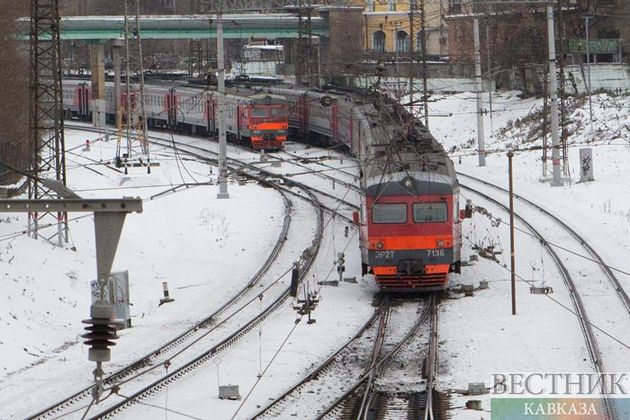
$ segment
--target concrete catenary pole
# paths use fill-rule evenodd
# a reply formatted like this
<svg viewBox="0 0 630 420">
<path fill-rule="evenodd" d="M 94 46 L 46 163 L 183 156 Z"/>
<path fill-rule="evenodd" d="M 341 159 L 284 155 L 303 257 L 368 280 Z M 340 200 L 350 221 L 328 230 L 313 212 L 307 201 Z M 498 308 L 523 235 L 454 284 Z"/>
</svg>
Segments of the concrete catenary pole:
<svg viewBox="0 0 630 420">
<path fill-rule="evenodd" d="M 551 114 L 552 159 L 552 186 L 561 186 L 563 183 L 561 176 L 559 133 L 559 117 L 557 89 L 556 68 L 555 33 L 554 24 L 553 7 L 550 2 L 546 7 L 548 30 L 549 71 L 549 98 Z"/>
<path fill-rule="evenodd" d="M 484 130 L 483 114 L 482 93 L 481 59 L 480 50 L 479 19 L 474 17 L 474 46 L 475 68 L 475 83 L 477 107 L 477 125 L 478 147 L 478 158 L 479 166 L 482 167 L 486 165 Z"/>
<path fill-rule="evenodd" d="M 218 77 L 218 95 L 219 123 L 219 192 L 216 197 L 220 199 L 225 199 L 229 198 L 227 182 L 227 166 L 226 162 L 227 154 L 225 121 L 225 79 L 224 56 L 223 33 L 223 25 L 222 10 L 220 9 L 217 15 L 217 55 Z"/>
<path fill-rule="evenodd" d="M 121 52 L 125 45 L 124 40 L 113 40 L 112 43 L 112 50 L 114 70 L 114 109 L 116 117 L 115 122 L 116 129 L 120 129 L 122 126 L 120 107 L 121 107 L 120 101 L 121 93 Z"/>
<path fill-rule="evenodd" d="M 590 49 L 589 26 L 589 22 L 590 16 L 588 15 L 584 17 L 585 21 L 586 50 L 587 66 L 587 79 L 588 81 L 587 86 L 587 90 L 589 101 L 590 130 L 589 132 L 591 137 L 593 136 L 593 119 L 592 96 L 591 74 L 590 67 Z"/>
<path fill-rule="evenodd" d="M 512 160 L 514 155 L 512 151 L 507 152 L 508 161 L 509 181 L 509 201 L 510 223 L 510 245 L 511 267 L 510 269 L 511 273 L 511 293 L 512 315 L 516 315 L 516 286 L 515 263 L 515 256 L 514 213 L 514 204 L 513 200 L 514 196 L 513 189 L 513 167 Z"/>
</svg>

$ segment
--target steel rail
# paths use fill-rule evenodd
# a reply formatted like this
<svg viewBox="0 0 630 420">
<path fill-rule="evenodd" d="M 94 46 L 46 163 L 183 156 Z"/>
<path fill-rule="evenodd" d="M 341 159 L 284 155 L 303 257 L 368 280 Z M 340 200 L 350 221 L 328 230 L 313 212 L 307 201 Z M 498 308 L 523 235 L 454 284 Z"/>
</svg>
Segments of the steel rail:
<svg viewBox="0 0 630 420">
<path fill-rule="evenodd" d="M 286 151 L 280 151 L 267 155 L 276 159 L 308 170 L 308 173 L 300 173 L 299 175 L 307 174 L 311 172 L 321 177 L 339 184 L 348 188 L 360 194 L 362 194 L 361 188 L 352 183 L 341 180 L 327 173 L 320 171 L 315 171 L 306 164 L 295 159 L 303 160 L 301 161 L 307 160 L 331 170 L 357 178 L 358 177 L 347 172 L 322 163 L 319 159 L 300 156 Z M 294 159 L 286 159 L 279 156 L 282 152 L 290 156 Z M 291 174 L 287 176 L 293 177 L 299 174 Z"/>
<path fill-rule="evenodd" d="M 171 340 L 136 361 L 112 374 L 104 379 L 104 385 L 114 385 L 122 379 L 153 363 L 155 358 L 184 344 L 197 334 L 200 330 L 205 328 L 213 322 L 225 311 L 236 304 L 238 300 L 256 284 L 271 267 L 284 245 L 291 222 L 291 212 L 292 204 L 282 189 L 278 189 L 283 198 L 284 206 L 284 215 L 282 228 L 274 246 L 266 260 L 261 267 L 252 277 L 244 287 L 211 314 Z M 62 410 L 66 410 L 69 406 L 90 396 L 93 385 L 79 391 L 67 398 L 51 405 L 27 418 L 31 419 L 46 418 Z"/>
<path fill-rule="evenodd" d="M 358 176 L 352 173 L 343 170 L 338 168 L 334 168 L 333 166 L 323 163 L 321 158 L 313 159 L 313 163 L 315 163 L 319 165 L 341 173 L 348 176 L 355 178 L 358 178 Z M 302 156 L 298 155 L 294 153 L 283 150 L 282 152 L 296 158 L 303 159 L 309 159 Z M 352 156 L 345 156 L 351 159 L 355 160 L 356 158 Z"/>
<path fill-rule="evenodd" d="M 404 345 L 408 344 L 412 338 L 416 335 L 418 331 L 426 322 L 429 319 L 432 307 L 438 303 L 431 299 L 429 304 L 425 305 L 422 312 L 411 329 L 396 345 L 391 351 L 384 356 L 374 365 L 367 369 L 365 373 L 355 382 L 353 386 L 346 391 L 320 413 L 315 417 L 319 420 L 323 419 L 343 404 L 355 394 L 367 390 L 367 383 L 372 373 L 375 369 L 379 369 L 402 349 Z"/>
<path fill-rule="evenodd" d="M 358 206 L 328 193 L 294 180 L 289 177 L 266 170 L 256 165 L 249 163 L 241 162 L 236 159 L 228 157 L 226 161 L 235 165 L 230 168 L 235 173 L 240 173 L 244 175 L 251 175 L 242 171 L 244 168 L 263 174 L 268 178 L 279 179 L 283 181 L 286 186 L 296 186 L 311 190 L 330 199 L 337 201 L 354 210 L 359 210 Z M 179 142 L 170 141 L 166 139 L 152 135 L 147 136 L 151 143 L 163 146 L 170 146 L 173 142 L 179 147 L 183 147 L 200 151 L 218 157 L 218 153 L 203 147 Z M 64 127 L 73 129 L 99 133 L 105 132 L 107 130 L 91 127 L 85 127 L 78 125 L 66 124 Z M 336 210 L 328 207 L 320 203 L 323 209 L 330 213 L 335 214 L 352 224 L 356 224 L 352 219 L 342 214 Z M 189 150 L 183 150 L 179 149 L 189 155 L 216 163 L 216 160 Z M 304 197 L 288 189 L 284 189 L 291 194 L 304 198 Z M 250 149 L 242 148 L 246 150 Z"/>
<path fill-rule="evenodd" d="M 538 210 L 553 220 L 571 234 L 574 238 L 593 258 L 608 279 L 625 309 L 628 315 L 630 315 L 630 298 L 624 289 L 616 276 L 600 255 L 594 249 L 588 242 L 588 241 L 562 220 L 552 213 L 528 199 L 518 194 L 513 194 L 516 198 L 524 202 Z M 501 191 L 505 193 L 509 193 L 508 191 L 481 179 L 465 174 L 458 172 L 457 174 L 474 180 L 485 185 Z"/>
<path fill-rule="evenodd" d="M 375 381 L 379 376 L 385 364 L 379 363 L 385 342 L 388 324 L 391 312 L 391 306 L 387 300 L 386 302 L 385 312 L 380 318 L 376 336 L 370 360 L 369 373 L 365 382 L 363 397 L 362 397 L 357 418 L 366 419 L 371 405 L 374 394 Z M 390 299 L 387 295 L 384 299 Z"/>
<path fill-rule="evenodd" d="M 589 357 L 594 368 L 597 373 L 601 374 L 606 372 L 603 364 L 601 352 L 600 351 L 584 305 L 571 276 L 568 270 L 558 255 L 545 239 L 540 232 L 533 227 L 528 221 L 515 212 L 513 216 L 526 226 L 538 239 L 547 252 L 552 258 L 558 268 L 569 293 L 578 321 L 584 337 Z M 616 404 L 602 394 L 601 398 L 607 418 L 611 420 L 618 419 Z M 497 200 L 482 192 L 473 188 L 460 183 L 460 187 L 473 193 L 493 203 L 509 213 L 509 208 Z"/>
<path fill-rule="evenodd" d="M 182 377 L 213 358 L 217 354 L 235 343 L 262 322 L 285 302 L 289 296 L 290 287 L 287 287 L 275 300 L 252 319 L 220 342 L 182 366 L 139 390 L 130 396 L 126 396 L 124 400 L 104 410 L 91 419 L 109 418 L 121 412 L 136 401 L 146 398 L 158 392 L 164 387 Z M 322 209 L 318 208 L 317 228 L 315 237 L 308 252 L 303 253 L 304 256 L 300 263 L 300 282 L 305 279 L 314 263 L 320 247 L 324 229 Z"/>
<path fill-rule="evenodd" d="M 438 317 L 436 297 L 433 294 L 434 303 L 432 301 L 430 318 L 431 320 L 430 336 L 427 356 L 425 366 L 425 371 L 427 379 L 426 392 L 426 403 L 424 416 L 424 420 L 434 420 L 433 403 L 434 383 L 437 366 L 437 353 L 438 331 Z"/>
<path fill-rule="evenodd" d="M 273 411 L 275 407 L 282 404 L 288 397 L 296 392 L 300 392 L 302 388 L 312 381 L 317 379 L 324 373 L 331 368 L 333 364 L 337 361 L 342 352 L 346 349 L 366 332 L 374 323 L 376 319 L 380 317 L 384 308 L 384 303 L 382 299 L 380 304 L 367 321 L 357 332 L 354 336 L 322 363 L 309 373 L 303 378 L 257 412 L 252 418 L 260 418 Z"/>
</svg>

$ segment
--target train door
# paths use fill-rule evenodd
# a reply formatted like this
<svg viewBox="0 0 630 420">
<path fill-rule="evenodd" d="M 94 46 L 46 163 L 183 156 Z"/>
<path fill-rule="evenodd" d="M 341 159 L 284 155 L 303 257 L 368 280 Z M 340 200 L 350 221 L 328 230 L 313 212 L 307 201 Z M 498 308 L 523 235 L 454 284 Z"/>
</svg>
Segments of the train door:
<svg viewBox="0 0 630 420">
<path fill-rule="evenodd" d="M 210 96 L 206 98 L 205 103 L 204 115 L 207 122 L 207 127 L 208 133 L 216 133 L 215 118 L 215 109 L 213 101 Z"/>
<path fill-rule="evenodd" d="M 331 107 L 331 122 L 332 140 L 332 144 L 339 144 L 339 108 L 337 104 L 333 103 Z"/>
<path fill-rule="evenodd" d="M 175 88 L 171 88 L 166 95 L 165 101 L 166 105 L 167 121 L 168 127 L 175 129 L 177 122 L 177 113 L 178 103 Z"/>
<path fill-rule="evenodd" d="M 247 106 L 245 104 L 239 103 L 238 102 L 236 109 L 236 134 L 237 142 L 240 143 L 242 142 L 241 132 L 242 134 L 241 125 L 246 121 L 247 121 L 244 114 L 246 113 Z"/>
<path fill-rule="evenodd" d="M 299 97 L 297 106 L 299 114 L 299 136 L 305 141 L 308 137 L 308 128 L 309 123 L 308 112 L 308 104 L 306 94 Z"/>
<path fill-rule="evenodd" d="M 79 108 L 78 115 L 79 113 L 79 118 L 84 120 L 89 119 L 89 110 L 90 90 L 87 83 L 80 83 L 78 88 L 79 98 Z"/>
</svg>

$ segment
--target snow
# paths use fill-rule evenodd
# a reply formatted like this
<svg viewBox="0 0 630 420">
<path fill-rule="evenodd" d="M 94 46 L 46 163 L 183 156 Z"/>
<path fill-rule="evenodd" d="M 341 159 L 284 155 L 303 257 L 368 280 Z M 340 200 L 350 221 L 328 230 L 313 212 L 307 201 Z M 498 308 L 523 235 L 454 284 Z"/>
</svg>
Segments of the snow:
<svg viewBox="0 0 630 420">
<path fill-rule="evenodd" d="M 477 167 L 477 157 L 469 151 L 476 143 L 476 119 L 473 93 L 440 98 L 430 109 L 453 112 L 452 119 L 435 118 L 430 123 L 431 132 L 444 141 L 446 149 L 457 148 L 453 158 L 458 171 L 473 175 L 505 188 L 508 184 L 506 148 L 517 148 L 514 160 L 514 190 L 559 216 L 586 238 L 608 264 L 626 271 L 616 274 L 625 290 L 630 291 L 630 278 L 626 256 L 630 246 L 627 215 L 630 208 L 630 188 L 625 180 L 630 154 L 629 97 L 612 97 L 603 93 L 593 97 L 593 135 L 589 129 L 591 119 L 586 101 L 569 115 L 569 163 L 573 169 L 573 181 L 562 187 L 552 187 L 548 183 L 541 183 L 541 150 L 518 152 L 528 147 L 542 145 L 539 134 L 534 142 L 522 136 L 533 124 L 530 120 L 519 129 L 506 130 L 502 135 L 497 128 L 526 117 L 543 105 L 540 99 L 518 100 L 514 93 L 506 92 L 493 99 L 493 125 L 485 124 L 486 148 L 494 152 L 487 157 L 487 167 Z M 484 259 L 471 267 L 465 267 L 463 277 L 475 284 L 482 278 L 490 280 L 490 290 L 477 292 L 475 299 L 461 299 L 442 306 L 441 325 L 443 374 L 438 376 L 442 389 L 467 389 L 467 382 L 483 382 L 490 387 L 493 372 L 592 372 L 575 316 L 544 295 L 529 295 L 528 284 L 517 282 L 517 316 L 511 316 L 509 271 Z M 598 267 L 575 255 L 560 251 L 561 258 L 570 269 L 585 303 L 591 322 L 622 341 L 623 345 L 596 332 L 607 371 L 626 372 L 628 367 L 630 337 L 628 315 L 620 306 Z M 544 269 L 546 284 L 554 288 L 553 299 L 569 307 L 568 295 L 551 261 L 545 255 L 541 264 L 541 248 L 532 239 L 516 234 L 516 272 L 526 278 L 539 280 Z M 528 218 L 550 242 L 563 245 L 581 255 L 587 253 L 546 218 L 517 201 L 514 210 Z M 498 228 L 474 226 L 481 223 L 477 214 L 468 226 L 478 236 L 486 235 L 500 243 L 503 251 L 501 263 L 509 265 L 509 236 L 505 224 Z M 579 151 L 581 147 L 593 147 L 595 182 L 579 183 Z M 456 398 L 452 405 L 462 407 L 467 399 L 481 399 L 487 411 L 491 395 Z M 461 183 L 489 191 L 507 205 L 507 197 L 462 177 Z M 460 409 L 455 414 L 454 419 L 479 418 L 471 410 Z M 493 208 L 465 190 L 462 195 L 485 207 Z M 496 208 L 492 213 L 507 220 L 505 213 Z"/>
<path fill-rule="evenodd" d="M 144 199 L 144 212 L 127 216 L 113 270 L 130 270 L 132 328 L 121 331 L 105 371 L 110 372 L 142 356 L 213 311 L 246 284 L 266 258 L 281 229 L 285 206 L 280 194 L 256 184 L 229 184 L 230 200 L 216 199 L 217 185 L 197 186 L 150 198 L 181 183 L 215 182 L 217 171 L 196 160 L 182 160 L 165 149 L 155 150 L 161 164 L 149 175 L 137 167 L 126 176 L 94 163 L 88 170 L 77 164 L 113 157 L 115 144 L 96 140 L 97 134 L 68 130 L 66 144 L 78 155 L 68 154 L 68 186 L 84 198 L 138 196 Z M 70 214 L 71 243 L 65 249 L 25 236 L 26 216 L 6 213 L 0 216 L 0 262 L 3 266 L 0 306 L 0 418 L 21 419 L 90 384 L 94 367 L 80 338 L 84 326 L 80 321 L 89 317 L 90 286 L 96 271 L 92 215 Z M 462 276 L 453 276 L 452 282 L 478 285 L 481 279 L 489 280 L 489 290 L 476 290 L 473 298 L 458 296 L 443 301 L 440 308 L 438 390 L 465 390 L 469 382 L 483 382 L 489 387 L 493 372 L 592 372 L 576 317 L 559 304 L 571 307 L 569 295 L 551 259 L 542 251 L 539 243 L 523 232 L 516 235 L 517 274 L 554 288 L 552 296 L 529 294 L 529 283 L 517 281 L 517 316 L 511 315 L 509 271 L 509 233 L 505 223 L 495 228 L 487 218 L 477 214 L 464 224 L 464 260 L 473 253 L 472 243 L 493 241 L 503 250 L 498 263 L 483 258 L 464 267 Z M 361 279 L 357 232 L 352 227 L 345 238 L 346 222 L 326 216 L 327 227 L 319 256 L 309 277 L 310 284 L 336 278 L 333 263 L 339 250 L 346 252 L 346 276 L 356 276 L 360 283 L 321 288 L 321 300 L 313 315 L 317 322 L 309 325 L 287 304 L 234 346 L 152 398 L 122 413 L 119 418 L 151 418 L 167 409 L 199 418 L 248 418 L 348 341 L 373 313 L 375 287 L 369 276 Z M 593 96 L 593 129 L 591 135 L 588 103 L 583 100 L 571 114 L 569 158 L 574 182 L 557 188 L 541 182 L 540 150 L 518 150 L 515 157 L 515 191 L 543 205 L 586 237 L 607 263 L 626 273 L 630 272 L 627 256 L 630 249 L 630 185 L 626 182 L 630 152 L 630 98 L 601 94 Z M 453 116 L 430 118 L 430 130 L 453 154 L 456 169 L 507 187 L 507 147 L 525 149 L 541 144 L 522 135 L 534 125 L 529 117 L 542 106 L 542 99 L 520 99 L 517 91 L 493 94 L 493 119 L 485 118 L 486 149 L 490 150 L 486 168 L 477 167 L 475 96 L 471 93 L 432 97 L 431 114 Z M 621 312 L 597 266 L 574 255 L 562 252 L 561 257 L 572 270 L 584 273 L 579 280 L 593 323 L 629 345 L 628 315 Z M 491 395 L 471 397 L 455 393 L 452 399 L 453 419 L 488 417 Z M 582 255 L 586 252 L 543 217 L 517 201 L 515 210 L 529 218 L 550 242 L 562 244 Z M 598 333 L 608 371 L 628 371 L 629 348 Z M 595 182 L 576 183 L 579 147 L 593 147 Z M 306 209 L 294 220 L 305 235 L 294 253 L 299 254 L 310 240 L 314 222 Z M 218 400 L 218 385 L 237 384 L 245 401 Z M 462 195 L 507 221 L 504 211 L 464 190 Z M 163 282 L 167 280 L 173 302 L 158 307 Z M 298 179 L 333 191 L 329 181 L 300 175 Z M 463 409 L 469 398 L 482 399 L 484 412 Z M 229 152 L 254 161 L 257 155 L 230 147 Z M 618 271 L 617 276 L 626 290 L 630 291 L 630 276 Z M 289 144 L 290 151 L 304 155 L 311 153 L 298 144 Z M 286 412 L 307 412 L 322 400 Z M 348 170 L 349 163 L 337 158 L 328 162 Z M 201 145 L 201 140 L 177 136 L 177 140 Z M 80 150 L 86 138 L 92 141 L 91 151 Z M 282 260 L 287 270 L 295 258 L 289 255 Z M 525 118 L 519 128 L 505 128 L 519 119 Z M 303 172 L 283 166 L 278 172 Z M 346 189 L 338 184 L 336 193 L 341 197 Z M 461 178 L 462 183 L 481 188 L 478 184 Z M 497 199 L 507 203 L 504 195 L 493 192 Z M 345 199 L 359 200 L 352 192 Z"/>
</svg>

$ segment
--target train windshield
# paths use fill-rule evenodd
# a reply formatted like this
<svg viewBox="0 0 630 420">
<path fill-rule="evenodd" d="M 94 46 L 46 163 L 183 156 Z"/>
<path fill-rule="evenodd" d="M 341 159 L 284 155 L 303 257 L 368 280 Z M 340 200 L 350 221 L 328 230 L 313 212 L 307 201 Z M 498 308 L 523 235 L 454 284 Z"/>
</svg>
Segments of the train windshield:
<svg viewBox="0 0 630 420">
<path fill-rule="evenodd" d="M 286 107 L 280 106 L 256 106 L 252 108 L 252 117 L 262 118 L 271 117 L 277 118 L 280 117 L 286 117 L 287 114 Z"/>
<path fill-rule="evenodd" d="M 413 218 L 415 223 L 424 223 L 447 222 L 447 208 L 446 203 L 442 202 L 436 202 L 432 203 L 413 203 Z"/>
<path fill-rule="evenodd" d="M 255 117 L 267 117 L 267 109 L 263 107 L 254 107 L 252 110 L 252 116 Z"/>
<path fill-rule="evenodd" d="M 372 213 L 372 219 L 373 223 L 379 224 L 392 223 L 406 223 L 407 219 L 407 207 L 405 203 L 398 203 L 394 204 L 377 204 L 373 206 Z"/>
<path fill-rule="evenodd" d="M 282 117 L 286 116 L 287 113 L 285 108 L 283 107 L 273 107 L 275 108 L 270 108 L 270 115 L 274 117 Z"/>
</svg>

